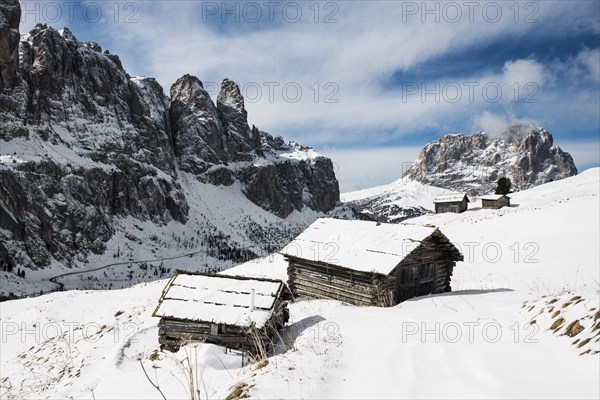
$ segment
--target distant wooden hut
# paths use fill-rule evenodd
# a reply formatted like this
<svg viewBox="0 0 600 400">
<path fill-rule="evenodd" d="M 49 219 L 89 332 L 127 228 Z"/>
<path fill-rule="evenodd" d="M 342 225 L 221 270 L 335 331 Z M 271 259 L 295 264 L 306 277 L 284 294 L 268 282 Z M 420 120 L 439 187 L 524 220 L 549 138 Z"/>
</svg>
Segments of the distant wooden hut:
<svg viewBox="0 0 600 400">
<path fill-rule="evenodd" d="M 450 281 L 456 261 L 463 261 L 463 256 L 438 228 L 429 225 L 389 224 L 355 220 L 351 221 L 328 218 L 319 218 L 281 252 L 288 261 L 288 284 L 293 295 L 297 298 L 320 299 L 334 299 L 361 306 L 392 306 L 412 297 L 451 291 Z"/>
<path fill-rule="evenodd" d="M 482 204 L 482 208 L 487 209 L 499 209 L 506 206 L 509 207 L 510 205 L 510 197 L 505 195 L 497 194 L 492 195 L 481 196 Z"/>
<path fill-rule="evenodd" d="M 451 194 L 438 195 L 434 200 L 435 212 L 438 213 L 452 212 L 455 213 L 461 213 L 467 210 L 468 204 L 470 201 L 466 193 L 455 193 Z"/>
<path fill-rule="evenodd" d="M 225 345 L 229 347 L 257 351 L 257 339 L 268 344 L 276 332 L 288 319 L 287 301 L 289 294 L 286 284 L 279 280 L 195 273 L 178 270 L 164 288 L 157 307 L 152 315 L 161 318 L 159 322 L 159 342 L 163 348 L 174 351 L 189 341 L 198 341 Z"/>
</svg>

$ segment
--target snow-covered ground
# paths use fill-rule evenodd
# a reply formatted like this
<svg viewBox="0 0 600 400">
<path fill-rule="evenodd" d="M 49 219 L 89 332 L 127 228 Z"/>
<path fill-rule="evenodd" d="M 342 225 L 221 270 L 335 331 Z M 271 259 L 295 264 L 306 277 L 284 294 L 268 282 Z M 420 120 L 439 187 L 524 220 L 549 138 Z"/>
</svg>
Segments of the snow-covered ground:
<svg viewBox="0 0 600 400">
<path fill-rule="evenodd" d="M 0 373 L 0 393 L 3 398 L 162 398 L 143 373 L 142 364 L 153 382 L 157 382 L 167 398 L 188 398 L 186 358 L 198 361 L 192 372 L 202 398 L 223 398 L 233 391 L 254 398 L 600 398 L 600 198 L 600 169 L 594 168 L 574 177 L 513 194 L 511 207 L 498 210 L 483 210 L 477 201 L 463 214 L 424 215 L 409 222 L 435 224 L 461 249 L 466 259 L 455 267 L 451 293 L 416 298 L 391 308 L 354 307 L 333 301 L 301 301 L 290 305 L 291 319 L 282 336 L 283 341 L 267 364 L 242 366 L 242 356 L 212 345 L 187 346 L 175 354 L 157 352 L 157 319 L 150 317 L 166 281 L 157 281 L 115 291 L 71 291 L 0 303 L 1 348 Z M 265 277 L 286 278 L 286 264 L 281 256 L 270 256 L 235 267 L 225 273 Z"/>
<path fill-rule="evenodd" d="M 433 212 L 433 200 L 439 195 L 454 193 L 449 190 L 433 186 L 423 184 L 417 181 L 401 178 L 396 181 L 389 184 L 367 189 L 341 194 L 341 200 L 350 205 L 364 214 L 371 216 L 376 219 L 384 219 L 388 222 L 399 222 L 405 219 L 414 217 L 428 213 Z"/>
<path fill-rule="evenodd" d="M 441 194 L 452 193 L 452 191 L 445 189 L 423 184 L 417 181 L 401 178 L 391 183 L 371 188 L 341 194 L 341 200 L 344 202 L 350 202 L 375 198 L 390 197 L 389 201 L 396 200 L 395 204 L 402 206 L 419 206 L 428 209 L 432 209 L 432 202 L 435 197 Z"/>
</svg>

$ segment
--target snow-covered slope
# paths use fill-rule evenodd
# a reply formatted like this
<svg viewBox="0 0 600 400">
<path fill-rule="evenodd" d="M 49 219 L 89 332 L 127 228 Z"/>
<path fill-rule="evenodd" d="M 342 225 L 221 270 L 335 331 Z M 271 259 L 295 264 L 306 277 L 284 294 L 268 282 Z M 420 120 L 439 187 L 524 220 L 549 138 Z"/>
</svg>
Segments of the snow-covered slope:
<svg viewBox="0 0 600 400">
<path fill-rule="evenodd" d="M 57 262 L 46 268 L 28 271 L 25 279 L 18 278 L 12 273 L 0 270 L 0 295 L 6 296 L 10 294 L 21 295 L 42 291 L 47 292 L 57 286 L 46 281 L 51 277 L 63 274 L 72 274 L 57 279 L 68 289 L 80 289 L 123 288 L 139 282 L 154 280 L 168 275 L 177 268 L 195 271 L 220 270 L 262 254 L 267 254 L 281 248 L 317 218 L 326 214 L 307 209 L 294 212 L 284 219 L 265 210 L 247 199 L 238 182 L 226 187 L 199 182 L 187 173 L 181 173 L 182 187 L 190 208 L 188 221 L 184 224 L 177 221 L 171 221 L 159 227 L 153 222 L 131 217 L 113 219 L 114 234 L 106 244 L 106 251 L 98 255 L 91 254 L 81 268 L 69 268 Z"/>
<path fill-rule="evenodd" d="M 452 282 L 453 292 L 412 299 L 391 308 L 360 308 L 333 301 L 302 301 L 292 304 L 290 325 L 281 333 L 284 342 L 269 359 L 268 364 L 241 366 L 241 354 L 210 345 L 188 346 L 176 354 L 157 352 L 157 320 L 151 317 L 165 280 L 114 291 L 74 291 L 0 303 L 3 340 L 0 344 L 0 381 L 2 397 L 162 398 L 146 379 L 138 358 L 169 399 L 187 397 L 185 357 L 197 360 L 198 385 L 202 398 L 222 398 L 233 392 L 255 398 L 599 398 L 600 394 L 600 254 L 598 244 L 600 240 L 600 169 L 595 168 L 569 178 L 514 194 L 511 208 L 484 211 L 477 202 L 462 214 L 425 215 L 410 221 L 437 225 L 462 250 L 466 260 L 456 265 Z M 285 278 L 286 263 L 280 256 L 266 257 L 233 268 L 226 273 Z"/>
<path fill-rule="evenodd" d="M 341 200 L 354 209 L 376 220 L 384 222 L 400 222 L 406 219 L 416 217 L 433 211 L 433 200 L 438 195 L 452 192 L 450 190 L 423 184 L 417 181 L 406 178 L 402 178 L 390 184 L 353 192 L 345 193 L 341 194 Z"/>
</svg>

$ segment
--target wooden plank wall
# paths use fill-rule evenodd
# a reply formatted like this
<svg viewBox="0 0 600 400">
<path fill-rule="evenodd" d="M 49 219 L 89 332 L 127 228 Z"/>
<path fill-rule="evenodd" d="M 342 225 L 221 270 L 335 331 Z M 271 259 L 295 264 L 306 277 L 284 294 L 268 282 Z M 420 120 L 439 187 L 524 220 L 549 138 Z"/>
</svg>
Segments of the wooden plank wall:
<svg viewBox="0 0 600 400">
<path fill-rule="evenodd" d="M 290 257 L 288 267 L 289 285 L 294 297 L 306 299 L 330 299 L 344 301 L 351 304 L 362 306 L 380 305 L 381 297 L 379 286 L 385 277 L 383 275 L 367 272 L 355 271 L 344 268 L 323 264 L 318 262 Z"/>
</svg>

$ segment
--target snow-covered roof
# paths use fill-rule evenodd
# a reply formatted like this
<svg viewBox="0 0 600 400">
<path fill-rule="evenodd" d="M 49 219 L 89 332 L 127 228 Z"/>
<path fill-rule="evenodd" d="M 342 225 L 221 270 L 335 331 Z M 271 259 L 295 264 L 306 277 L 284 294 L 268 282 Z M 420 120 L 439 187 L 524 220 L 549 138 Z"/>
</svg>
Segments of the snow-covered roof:
<svg viewBox="0 0 600 400">
<path fill-rule="evenodd" d="M 387 275 L 412 251 L 419 245 L 422 240 L 430 236 L 437 228 L 431 225 L 397 224 L 376 223 L 371 221 L 345 220 L 329 218 L 319 218 L 280 252 L 285 256 L 296 257 L 365 272 L 374 272 Z"/>
<path fill-rule="evenodd" d="M 272 314 L 275 302 L 280 295 L 283 288 L 283 281 L 233 276 L 227 276 L 203 274 L 195 274 L 182 271 L 178 271 L 166 286 L 153 316 L 164 317 L 195 321 L 201 321 L 248 327 L 254 323 L 258 329 L 263 327 Z M 251 311 L 251 304 L 252 290 L 254 290 L 254 309 Z"/>
<path fill-rule="evenodd" d="M 457 202 L 461 201 L 466 197 L 466 193 L 453 193 L 449 194 L 444 194 L 436 196 L 433 203 Z M 467 197 L 467 201 L 469 201 L 468 197 Z"/>
<path fill-rule="evenodd" d="M 503 197 L 509 197 L 504 195 L 498 194 L 494 194 L 490 195 L 485 195 L 480 197 L 480 199 L 485 200 L 494 200 L 494 201 L 499 199 Z"/>
</svg>

